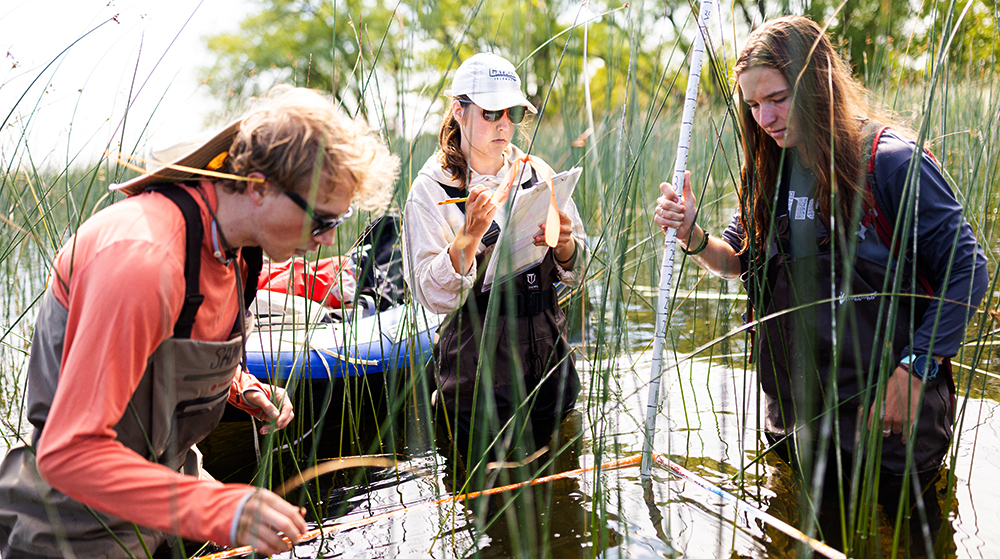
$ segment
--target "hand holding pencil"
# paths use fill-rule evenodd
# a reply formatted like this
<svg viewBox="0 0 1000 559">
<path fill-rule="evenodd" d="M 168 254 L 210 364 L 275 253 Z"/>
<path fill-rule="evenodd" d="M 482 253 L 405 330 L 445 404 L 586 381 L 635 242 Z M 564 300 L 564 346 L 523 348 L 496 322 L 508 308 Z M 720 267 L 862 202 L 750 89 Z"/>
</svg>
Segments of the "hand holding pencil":
<svg viewBox="0 0 1000 559">
<path fill-rule="evenodd" d="M 478 185 L 470 189 L 465 208 L 465 223 L 458 232 L 449 249 L 449 253 L 454 269 L 461 274 L 465 274 L 470 270 L 483 235 L 488 231 L 498 207 L 494 202 L 489 188 L 485 185 Z"/>
</svg>

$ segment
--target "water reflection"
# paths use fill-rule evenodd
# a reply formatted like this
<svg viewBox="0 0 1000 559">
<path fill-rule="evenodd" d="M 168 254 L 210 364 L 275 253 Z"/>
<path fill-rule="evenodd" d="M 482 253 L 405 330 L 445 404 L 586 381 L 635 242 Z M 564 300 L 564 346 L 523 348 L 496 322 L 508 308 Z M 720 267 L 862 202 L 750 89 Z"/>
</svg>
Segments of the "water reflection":
<svg viewBox="0 0 1000 559">
<path fill-rule="evenodd" d="M 622 536 L 601 523 L 594 527 L 589 500 L 592 494 L 577 477 L 567 477 L 553 482 L 513 489 L 469 499 L 455 500 L 449 498 L 467 491 L 464 460 L 450 451 L 454 448 L 443 434 L 433 448 L 412 453 L 396 470 L 339 471 L 306 490 L 318 496 L 311 526 L 343 524 L 376 517 L 373 523 L 336 531 L 321 540 L 298 546 L 294 555 L 301 557 L 361 556 L 508 557 L 589 557 L 602 550 L 620 544 Z M 575 412 L 563 422 L 559 439 L 551 442 L 560 452 L 551 452 L 522 467 L 490 470 L 486 486 L 499 489 L 515 483 L 578 469 L 583 415 Z M 206 454 L 206 468 L 215 476 L 225 476 L 226 481 L 251 481 L 242 477 L 254 473 L 239 465 L 256 462 L 249 423 L 225 423 L 202 445 Z M 331 431 L 316 445 L 320 448 L 333 448 L 339 433 Z M 291 494 L 288 498 L 294 502 L 302 496 Z"/>
<path fill-rule="evenodd" d="M 465 473 L 448 445 L 427 424 L 429 413 L 409 409 L 391 430 L 394 436 L 380 438 L 374 419 L 353 420 L 350 438 L 331 422 L 317 448 L 333 457 L 347 448 L 363 454 L 379 448 L 392 448 L 409 458 L 400 469 L 344 472 L 323 479 L 309 490 L 318 504 L 312 520 L 327 525 L 378 516 L 372 524 L 339 530 L 295 550 L 296 557 L 478 556 L 483 557 L 662 557 L 803 557 L 799 543 L 697 486 L 662 469 L 654 469 L 652 480 L 642 481 L 637 467 L 575 475 L 558 481 L 470 500 L 433 504 L 461 492 Z M 654 448 L 693 472 L 784 521 L 801 527 L 799 480 L 785 463 L 771 456 L 751 465 L 764 445 L 757 437 L 757 381 L 736 359 L 723 366 L 719 360 L 692 360 L 667 369 Z M 641 428 L 650 359 L 639 351 L 618 360 L 590 360 L 580 371 L 585 383 L 576 410 L 563 427 L 559 447 L 567 448 L 554 459 L 546 456 L 518 471 L 501 472 L 489 484 L 494 487 L 522 479 L 582 468 L 636 454 L 642 449 Z M 944 496 L 947 515 L 936 557 L 988 557 L 1000 544 L 1000 536 L 994 528 L 1000 514 L 1000 493 L 994 481 L 1000 471 L 1000 434 L 996 417 L 998 403 L 990 400 L 959 400 L 967 405 L 962 422 L 956 430 L 954 460 L 945 472 L 957 478 L 954 491 Z M 230 424 L 230 440 L 219 441 L 217 433 L 206 447 L 210 470 L 234 479 L 252 475 L 252 468 L 236 468 L 219 460 L 220 452 L 238 464 L 256 463 L 249 425 Z M 872 552 L 887 557 L 892 545 L 892 527 L 881 517 L 872 537 Z M 391 514 L 406 507 L 406 514 Z"/>
</svg>

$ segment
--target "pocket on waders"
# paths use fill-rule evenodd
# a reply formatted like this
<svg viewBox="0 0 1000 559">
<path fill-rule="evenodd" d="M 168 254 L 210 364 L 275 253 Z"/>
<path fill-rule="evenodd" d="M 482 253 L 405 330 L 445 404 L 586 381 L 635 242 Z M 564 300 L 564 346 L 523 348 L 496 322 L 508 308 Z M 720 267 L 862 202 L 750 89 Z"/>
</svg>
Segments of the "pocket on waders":
<svg viewBox="0 0 1000 559">
<path fill-rule="evenodd" d="M 178 403 L 176 407 L 175 418 L 181 419 L 203 414 L 209 412 L 227 398 L 228 394 L 228 389 L 217 394 L 206 397 L 189 400 Z"/>
</svg>

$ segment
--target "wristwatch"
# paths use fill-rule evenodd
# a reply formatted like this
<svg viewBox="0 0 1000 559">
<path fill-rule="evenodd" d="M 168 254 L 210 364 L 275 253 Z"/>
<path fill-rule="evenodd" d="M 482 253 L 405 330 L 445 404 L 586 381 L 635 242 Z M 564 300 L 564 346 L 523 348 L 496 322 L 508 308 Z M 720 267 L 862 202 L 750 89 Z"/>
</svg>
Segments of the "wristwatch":
<svg viewBox="0 0 1000 559">
<path fill-rule="evenodd" d="M 937 360 L 931 356 L 924 354 L 918 355 L 910 354 L 903 357 L 899 364 L 903 368 L 909 372 L 914 376 L 924 381 L 931 381 L 937 376 L 939 367 Z"/>
</svg>

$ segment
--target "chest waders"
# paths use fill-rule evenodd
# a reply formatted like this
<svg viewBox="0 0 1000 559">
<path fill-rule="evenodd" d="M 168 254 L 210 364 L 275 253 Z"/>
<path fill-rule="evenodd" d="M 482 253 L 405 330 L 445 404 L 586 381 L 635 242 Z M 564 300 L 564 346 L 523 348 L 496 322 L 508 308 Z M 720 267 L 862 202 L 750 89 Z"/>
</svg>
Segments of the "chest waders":
<svg viewBox="0 0 1000 559">
<path fill-rule="evenodd" d="M 199 291 L 203 228 L 198 205 L 183 188 L 168 186 L 156 189 L 180 207 L 186 226 L 185 301 L 172 337 L 161 343 L 149 358 L 144 373 L 122 417 L 115 426 L 116 440 L 145 459 L 188 475 L 208 477 L 200 467 L 200 454 L 194 446 L 211 432 L 221 419 L 233 378 L 239 369 L 243 348 L 239 319 L 227 342 L 208 342 L 189 339 L 194 320 L 204 297 Z M 34 448 L 40 438 L 58 381 L 68 313 L 48 290 L 40 303 L 28 366 L 27 416 L 33 427 L 30 446 L 23 444 L 12 448 L 0 466 L 0 531 L 6 532 L 10 556 L 63 557 L 71 553 L 79 557 L 144 557 L 165 543 L 170 536 L 91 509 L 46 484 L 37 473 Z M 259 250 L 247 250 L 245 255 L 250 271 L 246 293 L 257 286 L 254 277 L 260 270 Z"/>
<path fill-rule="evenodd" d="M 930 303 L 925 297 L 881 293 L 887 274 L 904 273 L 899 293 L 925 295 L 921 286 L 928 285 L 920 273 L 913 279 L 896 246 L 894 269 L 857 257 L 849 268 L 825 244 L 815 256 L 795 259 L 789 255 L 788 216 L 782 208 L 774 223 L 776 251 L 742 278 L 757 316 L 765 319 L 757 327 L 754 353 L 765 404 L 764 429 L 771 434 L 786 435 L 795 430 L 803 451 L 818 448 L 820 430 L 826 414 L 839 423 L 839 434 L 830 427 L 829 436 L 836 435 L 843 451 L 853 454 L 859 443 L 863 449 L 869 410 L 863 407 L 865 390 L 871 390 L 872 401 L 881 368 L 885 367 L 891 375 Z M 947 381 L 927 386 L 917 424 L 912 461 L 919 472 L 938 468 L 949 446 L 952 433 L 951 417 L 950 368 L 944 365 L 942 372 Z M 905 470 L 906 448 L 898 434 L 882 439 L 881 470 L 900 475 Z M 869 169 L 866 194 L 880 204 L 873 173 L 875 149 L 863 160 Z M 787 199 L 788 183 L 783 179 L 778 201 Z M 897 299 L 898 311 L 889 317 L 890 300 Z M 881 240 L 889 247 L 891 240 L 883 237 L 884 224 L 877 229 Z M 881 204 L 875 212 L 886 220 Z M 831 331 L 836 317 L 837 333 Z"/>
<path fill-rule="evenodd" d="M 580 384 L 571 349 L 565 336 L 566 318 L 558 303 L 553 285 L 560 280 L 551 249 L 541 263 L 498 286 L 494 302 L 499 311 L 494 328 L 488 331 L 484 329 L 490 293 L 482 287 L 483 276 L 477 279 L 465 304 L 449 316 L 439 330 L 439 337 L 434 347 L 434 372 L 437 389 L 435 404 L 443 407 L 455 421 L 460 435 L 469 435 L 471 431 L 494 433 L 515 414 L 534 423 L 535 439 L 546 441 L 553 425 L 573 408 Z M 495 221 L 483 238 L 484 245 L 494 248 L 501 231 Z M 462 197 L 467 191 L 440 184 L 448 197 Z M 487 250 L 476 256 L 477 268 L 485 267 L 491 252 Z M 532 170 L 532 177 L 521 185 L 521 189 L 531 188 L 537 180 Z M 459 209 L 465 214 L 465 203 L 458 203 Z"/>
</svg>

